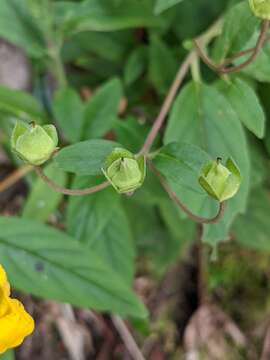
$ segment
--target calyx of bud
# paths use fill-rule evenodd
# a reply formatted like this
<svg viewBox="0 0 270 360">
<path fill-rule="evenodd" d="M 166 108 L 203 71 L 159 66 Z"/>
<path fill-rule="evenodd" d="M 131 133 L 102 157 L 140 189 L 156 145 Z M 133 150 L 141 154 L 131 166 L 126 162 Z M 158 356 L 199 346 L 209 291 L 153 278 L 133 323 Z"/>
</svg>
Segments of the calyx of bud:
<svg viewBox="0 0 270 360">
<path fill-rule="evenodd" d="M 11 145 L 12 149 L 21 159 L 30 164 L 37 166 L 42 164 L 50 158 L 57 147 L 58 141 L 58 137 L 56 129 L 54 125 L 46 125 L 42 126 L 34 124 L 27 124 L 23 122 L 18 121 L 15 126 L 12 133 L 11 140 Z"/>
<path fill-rule="evenodd" d="M 249 0 L 250 5 L 252 12 L 253 10 L 254 15 L 262 19 L 266 20 L 270 20 L 270 0 Z"/>
<path fill-rule="evenodd" d="M 142 186 L 144 181 L 146 172 L 146 168 L 145 157 L 142 155 L 136 156 L 127 150 L 122 148 L 115 148 L 111 154 L 107 157 L 104 168 L 102 170 L 105 176 L 118 193 L 133 193 L 137 189 Z"/>
<path fill-rule="evenodd" d="M 205 164 L 202 169 L 199 179 L 199 183 L 208 194 L 212 197 L 220 202 L 222 202 L 231 198 L 238 192 L 241 182 L 241 175 L 239 170 L 237 166 L 233 160 L 230 157 L 226 162 L 225 166 L 221 164 L 221 159 L 217 159 L 216 161 L 211 161 Z"/>
</svg>

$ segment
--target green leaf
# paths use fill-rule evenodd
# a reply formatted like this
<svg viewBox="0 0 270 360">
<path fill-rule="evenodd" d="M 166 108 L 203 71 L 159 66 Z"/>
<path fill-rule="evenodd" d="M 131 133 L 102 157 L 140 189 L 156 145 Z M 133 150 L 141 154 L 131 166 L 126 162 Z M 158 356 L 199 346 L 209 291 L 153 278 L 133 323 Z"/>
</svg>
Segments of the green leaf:
<svg viewBox="0 0 270 360">
<path fill-rule="evenodd" d="M 265 82 L 270 82 L 269 66 L 270 62 L 270 46 L 268 42 L 267 42 L 264 47 L 260 51 L 256 59 L 242 71 L 250 77 L 258 81 Z M 243 50 L 254 47 L 257 41 L 259 34 L 258 30 L 246 45 L 246 46 L 241 49 L 242 50 Z M 246 60 L 251 56 L 249 55 L 245 56 L 244 56 L 234 62 L 237 64 L 237 65 Z"/>
<path fill-rule="evenodd" d="M 236 77 L 231 83 L 227 83 L 223 82 L 219 88 L 223 93 L 227 99 L 230 103 L 235 112 L 244 125 L 259 138 L 263 138 L 265 131 L 265 115 L 259 99 L 255 91 L 244 81 Z"/>
<path fill-rule="evenodd" d="M 129 56 L 126 63 L 124 70 L 124 83 L 129 86 L 137 80 L 142 75 L 146 68 L 147 62 L 147 49 L 144 45 L 134 49 Z"/>
<path fill-rule="evenodd" d="M 179 3 L 183 1 L 184 0 L 156 0 L 155 9 L 154 8 L 155 14 L 160 14 L 171 7 L 174 6 Z"/>
<path fill-rule="evenodd" d="M 151 36 L 150 40 L 149 59 L 149 77 L 151 82 L 154 86 L 158 93 L 162 95 L 166 94 L 174 78 L 177 71 L 178 63 L 174 55 L 169 47 L 160 39 L 156 36 Z"/>
<path fill-rule="evenodd" d="M 140 148 L 141 148 L 150 129 L 149 125 L 140 123 L 140 121 L 132 117 L 127 118 L 121 121 L 117 121 L 114 128 L 118 141 L 122 144 L 124 148 L 128 148 L 133 153 L 139 152 Z"/>
<path fill-rule="evenodd" d="M 251 138 L 249 142 L 249 151 L 251 166 L 250 184 L 251 188 L 255 188 L 261 185 L 261 187 L 266 180 L 268 176 L 268 171 L 269 165 L 267 152 L 265 152 L 265 149 L 262 143 L 255 140 L 257 139 Z"/>
<path fill-rule="evenodd" d="M 35 23 L 29 12 L 27 5 L 25 0 L 0 0 L 0 36 L 5 39 L 27 51 L 29 55 L 36 57 L 42 56 L 46 50 L 45 42 L 42 35 L 41 31 L 37 23 Z"/>
<path fill-rule="evenodd" d="M 64 133 L 64 136 L 71 142 L 75 142 L 81 140 L 84 117 L 84 105 L 77 92 L 71 88 L 66 88 L 58 91 L 55 95 L 53 103 L 53 111 L 57 122 L 60 126 Z"/>
<path fill-rule="evenodd" d="M 14 360 L 15 356 L 14 358 L 14 351 L 12 350 L 8 350 L 10 351 L 6 351 L 4 354 L 0 355 L 0 360 Z"/>
<path fill-rule="evenodd" d="M 164 146 L 154 159 L 154 164 L 161 173 L 169 182 L 174 184 L 174 187 L 181 186 L 196 192 L 200 194 L 204 195 L 204 192 L 199 185 L 198 179 L 202 166 L 211 159 L 208 154 L 196 146 L 191 144 L 176 142 L 174 142 Z"/>
<path fill-rule="evenodd" d="M 23 208 L 22 217 L 43 222 L 47 221 L 49 216 L 56 210 L 60 202 L 63 197 L 63 195 L 51 189 L 42 179 L 38 178 L 33 185 L 25 203 Z M 52 163 L 46 167 L 44 171 L 46 175 L 59 185 L 61 186 L 65 186 L 67 178 L 66 174 L 61 171 Z"/>
<path fill-rule="evenodd" d="M 60 1 L 54 4 L 56 16 L 56 23 L 59 24 L 65 34 L 69 34 L 87 31 L 112 31 L 130 28 L 139 27 L 158 26 L 162 24 L 161 20 L 155 17 L 153 14 L 152 6 L 150 2 L 131 0 L 117 4 L 113 4 L 110 0 L 89 0 L 81 3 L 76 3 L 68 1 Z"/>
<path fill-rule="evenodd" d="M 44 225 L 24 219 L 0 217 L 1 234 L 0 239 L 0 262 L 6 269 L 12 285 L 18 289 L 46 299 L 52 299 L 69 303 L 76 306 L 90 308 L 101 311 L 109 311 L 118 313 L 122 315 L 130 315 L 143 318 L 146 314 L 144 307 L 139 302 L 131 290 L 111 268 L 106 265 L 94 251 L 89 249 L 79 242 L 59 231 Z"/>
<path fill-rule="evenodd" d="M 248 1 L 244 1 L 230 8 L 230 9 L 226 15 L 222 32 L 220 36 L 217 40 L 215 44 L 214 53 L 214 57 L 216 61 L 220 62 L 225 59 L 228 55 L 236 53 L 240 51 L 248 42 L 254 33 L 259 24 L 259 19 L 255 17 L 251 11 Z"/>
<path fill-rule="evenodd" d="M 67 213 L 67 226 L 68 232 L 100 256 L 104 262 L 120 275 L 127 283 L 131 285 L 134 273 L 134 246 L 133 241 L 126 216 L 122 206 L 121 199 L 118 195 L 111 187 L 96 194 L 86 197 L 76 197 L 70 198 Z M 75 188 L 84 188 L 96 185 L 101 182 L 100 178 L 95 181 L 88 178 L 76 178 L 74 185 Z"/>
<path fill-rule="evenodd" d="M 0 86 L 0 110 L 18 119 L 27 121 L 29 122 L 34 121 L 38 123 L 43 122 L 47 118 L 42 109 L 40 105 L 35 98 L 28 94 L 22 91 L 17 90 L 13 90 L 3 86 Z"/>
<path fill-rule="evenodd" d="M 216 89 L 212 86 L 190 82 L 181 92 L 177 98 L 173 107 L 165 134 L 165 143 L 184 140 L 188 142 L 198 145 L 210 154 L 213 159 L 220 157 L 225 160 L 229 157 L 233 158 L 241 172 L 243 180 L 240 190 L 236 196 L 227 202 L 225 215 L 218 224 L 204 226 L 204 231 L 203 240 L 213 244 L 227 238 L 229 229 L 233 220 L 238 213 L 245 211 L 249 187 L 249 176 L 250 168 L 247 145 L 242 126 L 237 116 L 224 96 Z M 211 217 L 215 215 L 217 211 L 217 204 L 204 196 L 179 185 L 175 190 L 184 203 L 194 212 L 200 216 Z"/>
<path fill-rule="evenodd" d="M 233 227 L 233 231 L 236 237 L 236 240 L 243 246 L 257 250 L 265 252 L 265 251 L 270 252 L 270 244 L 269 240 L 270 226 L 269 218 L 270 208 L 270 201 L 269 192 L 264 189 L 260 188 L 256 188 L 251 194 L 246 214 L 239 217 L 236 221 Z"/>
<path fill-rule="evenodd" d="M 126 55 L 126 51 L 129 50 L 128 44 L 126 39 L 132 38 L 128 32 L 118 32 L 104 33 L 88 31 L 87 32 L 79 33 L 72 36 L 65 41 L 64 47 L 62 53 L 65 61 L 76 61 L 83 56 L 90 58 L 89 55 L 94 55 L 102 59 L 117 63 Z"/>
<path fill-rule="evenodd" d="M 63 170 L 68 172 L 75 173 L 82 176 L 87 175 L 97 175 L 102 174 L 101 168 L 103 167 L 106 157 L 111 153 L 114 148 L 119 147 L 119 144 L 114 142 L 100 139 L 95 140 L 91 140 L 80 142 L 70 146 L 64 148 L 60 151 L 57 154 L 54 158 L 54 160 L 59 167 Z"/>
<path fill-rule="evenodd" d="M 90 98 L 89 102 L 86 104 L 85 113 L 85 124 L 83 134 L 84 139 L 95 138 L 100 137 L 106 134 L 112 128 L 117 116 L 119 104 L 122 96 L 122 87 L 121 82 L 117 79 L 110 80 L 97 91 L 94 96 Z"/>
</svg>

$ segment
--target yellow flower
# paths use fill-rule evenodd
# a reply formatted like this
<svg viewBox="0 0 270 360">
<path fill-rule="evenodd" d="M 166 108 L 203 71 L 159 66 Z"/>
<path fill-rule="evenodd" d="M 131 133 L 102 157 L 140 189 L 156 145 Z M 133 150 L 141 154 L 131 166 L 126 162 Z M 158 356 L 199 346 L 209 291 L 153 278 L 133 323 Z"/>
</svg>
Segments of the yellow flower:
<svg viewBox="0 0 270 360">
<path fill-rule="evenodd" d="M 2 288 L 7 296 L 10 296 L 10 286 L 7 279 L 6 273 L 2 266 L 0 264 L 0 288 Z"/>
<path fill-rule="evenodd" d="M 32 318 L 25 310 L 22 304 L 18 300 L 10 298 L 10 286 L 7 280 L 6 274 L 3 268 L 0 265 L 0 354 L 11 348 L 18 346 L 22 343 L 25 337 L 32 333 L 34 329 L 34 322 Z"/>
</svg>

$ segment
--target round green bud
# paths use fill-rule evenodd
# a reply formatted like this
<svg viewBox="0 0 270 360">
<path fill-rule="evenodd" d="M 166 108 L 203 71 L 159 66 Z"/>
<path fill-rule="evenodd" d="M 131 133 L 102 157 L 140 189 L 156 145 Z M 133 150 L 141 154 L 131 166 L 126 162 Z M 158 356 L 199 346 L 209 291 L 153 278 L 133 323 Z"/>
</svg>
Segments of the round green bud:
<svg viewBox="0 0 270 360">
<path fill-rule="evenodd" d="M 226 163 L 225 166 L 221 164 L 221 160 L 211 161 L 205 164 L 202 169 L 199 179 L 199 183 L 210 196 L 221 202 L 233 197 L 238 191 L 241 183 L 241 175 L 239 170 L 237 166 L 233 160 L 229 158 Z"/>
<path fill-rule="evenodd" d="M 58 141 L 58 137 L 56 129 L 54 125 L 46 125 L 42 126 L 33 124 L 28 124 L 18 121 L 15 126 L 12 133 L 11 140 L 11 145 L 12 149 L 21 159 L 30 164 L 37 166 L 42 164 L 50 158 L 57 147 Z"/>
<path fill-rule="evenodd" d="M 254 14 L 258 17 L 265 20 L 270 20 L 270 0 L 249 0 L 250 6 Z"/>
<path fill-rule="evenodd" d="M 127 150 L 120 148 L 115 148 L 106 160 L 104 168 L 102 170 L 104 174 L 109 181 L 118 193 L 132 193 L 143 184 L 145 177 L 146 170 L 145 157 L 143 156 L 136 156 Z"/>
</svg>

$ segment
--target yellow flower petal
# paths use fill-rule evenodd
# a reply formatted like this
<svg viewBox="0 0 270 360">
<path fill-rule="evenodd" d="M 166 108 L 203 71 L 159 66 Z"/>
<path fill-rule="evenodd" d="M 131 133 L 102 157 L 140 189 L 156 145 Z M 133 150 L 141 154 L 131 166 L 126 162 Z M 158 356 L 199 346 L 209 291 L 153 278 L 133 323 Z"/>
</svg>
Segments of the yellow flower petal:
<svg viewBox="0 0 270 360">
<path fill-rule="evenodd" d="M 0 288 L 2 288 L 7 296 L 10 296 L 10 284 L 8 282 L 7 278 L 6 273 L 2 266 L 0 264 Z"/>
<path fill-rule="evenodd" d="M 10 286 L 7 280 L 6 274 L 3 268 L 0 265 L 0 354 L 11 348 L 15 347 L 19 345 L 23 342 L 24 338 L 33 332 L 34 328 L 34 321 L 30 315 L 26 312 L 23 305 L 17 300 L 9 298 L 10 292 Z"/>
<path fill-rule="evenodd" d="M 11 348 L 15 347 L 19 345 L 23 342 L 24 338 L 32 333 L 34 329 L 34 322 L 32 318 L 25 310 L 23 306 L 19 301 L 14 299 L 6 298 L 7 303 L 8 301 L 9 311 L 5 315 L 0 318 L 0 354 Z"/>
</svg>

